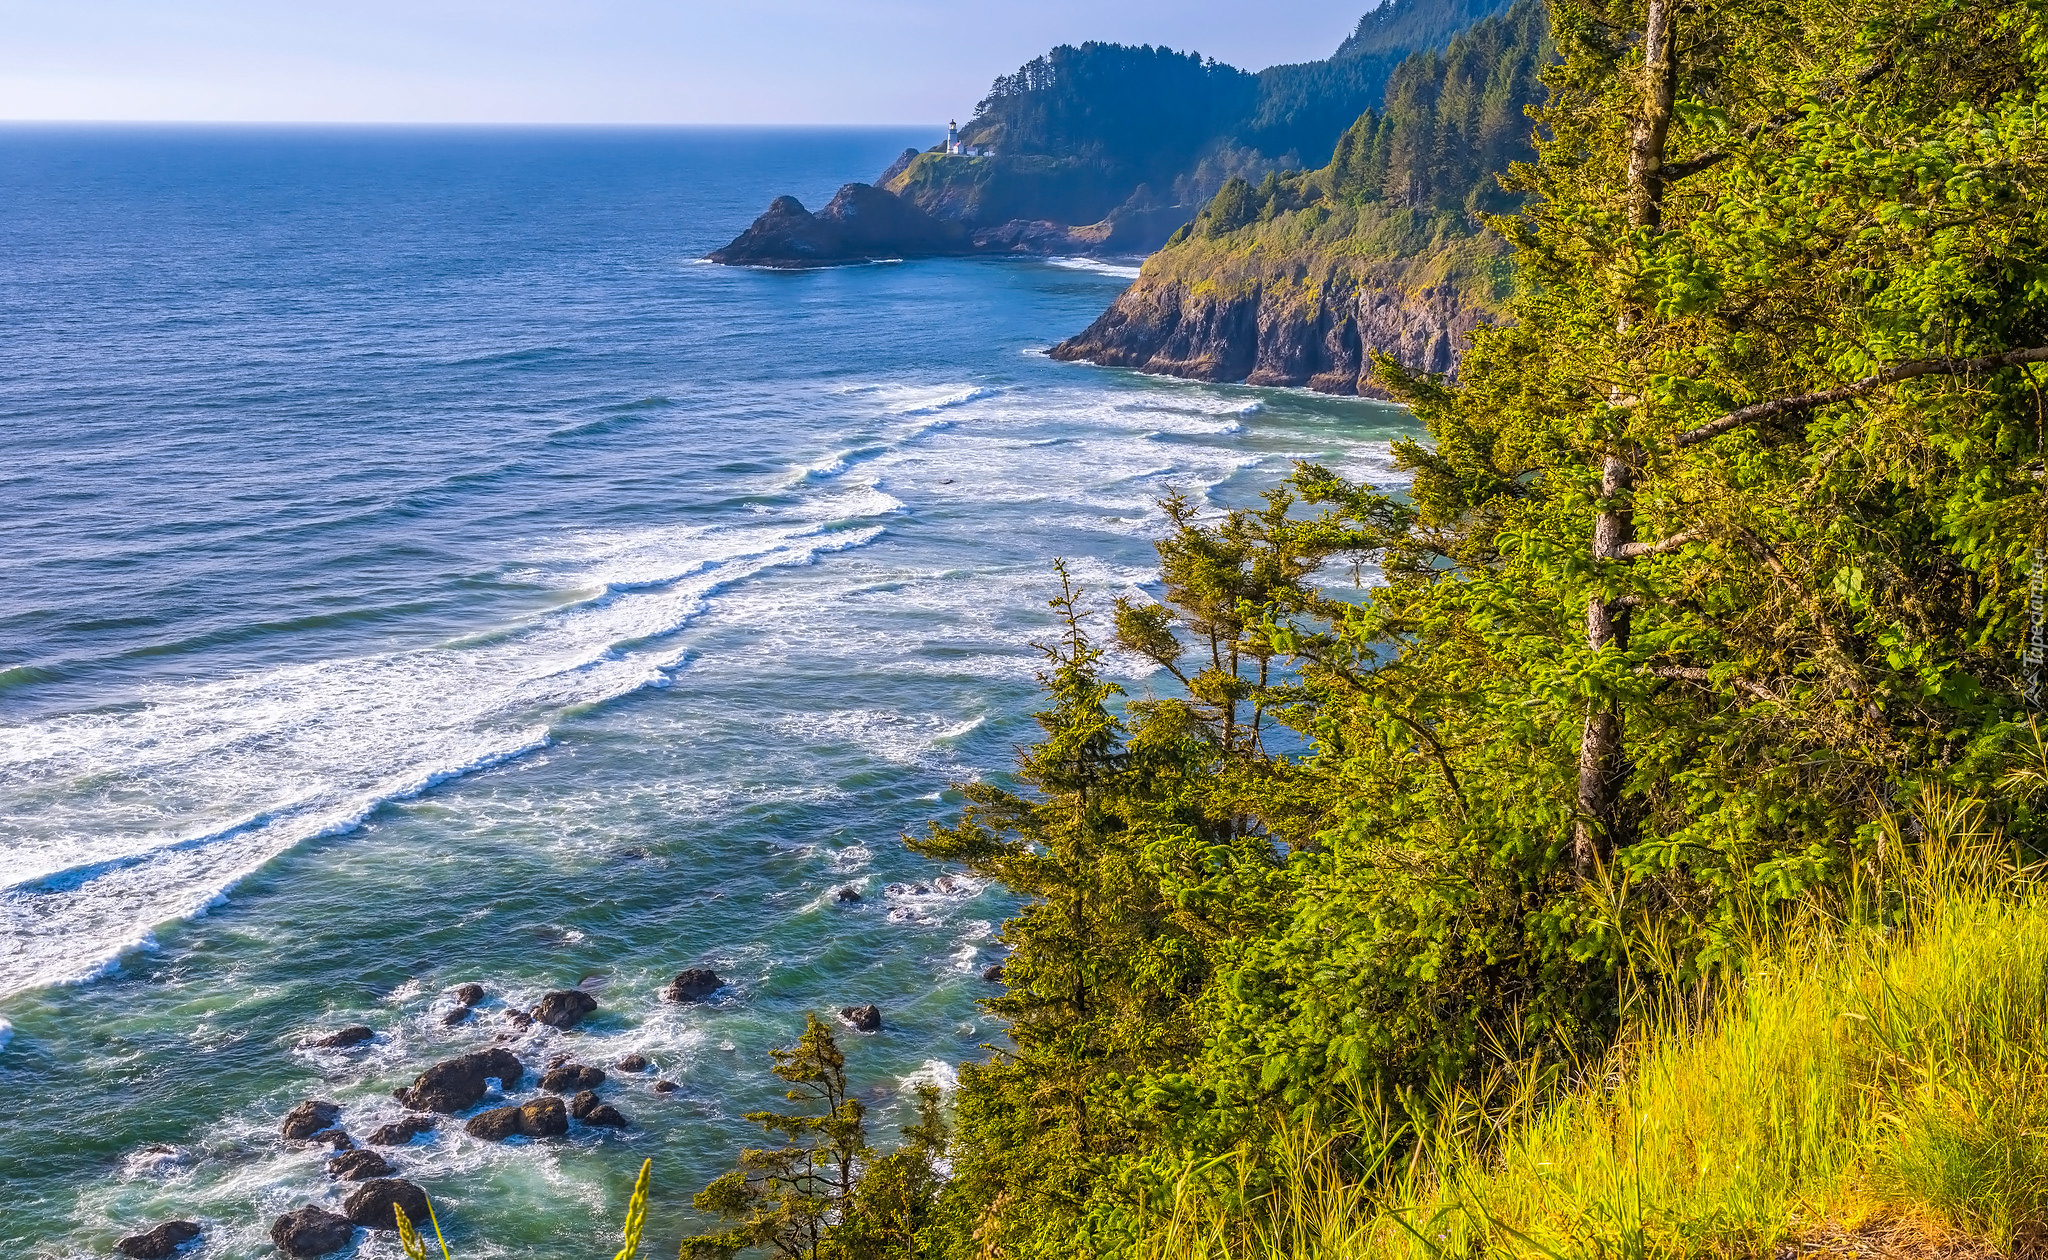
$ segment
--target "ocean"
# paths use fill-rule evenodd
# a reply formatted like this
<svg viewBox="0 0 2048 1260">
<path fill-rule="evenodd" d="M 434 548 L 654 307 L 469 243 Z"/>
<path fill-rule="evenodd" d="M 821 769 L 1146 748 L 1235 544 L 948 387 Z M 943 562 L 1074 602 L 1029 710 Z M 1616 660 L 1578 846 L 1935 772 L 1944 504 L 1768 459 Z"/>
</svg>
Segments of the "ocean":
<svg viewBox="0 0 2048 1260">
<path fill-rule="evenodd" d="M 495 1146 L 448 1127 L 386 1155 L 429 1191 L 460 1257 L 610 1255 L 634 1173 L 655 1161 L 648 1255 L 699 1223 L 688 1200 L 757 1133 L 740 1117 L 777 1099 L 766 1051 L 793 1041 L 807 1011 L 877 1003 L 884 1030 L 841 1037 L 884 1146 L 912 1082 L 941 1083 L 1003 1035 L 980 1008 L 1010 897 L 908 853 L 899 840 L 957 807 L 956 783 L 1005 775 L 1032 722 L 1056 556 L 1095 600 L 1156 591 L 1157 497 L 1175 487 L 1219 507 L 1250 503 L 1305 458 L 1384 483 L 1390 442 L 1416 426 L 1386 404 L 1141 377 L 1046 359 L 1135 276 L 1135 261 L 945 259 L 781 274 L 700 263 L 783 191 L 814 207 L 930 135 L 898 129 L 472 130 L 32 127 L 0 130 L 0 912 L 0 1253 L 37 1258 L 106 1256 L 117 1237 L 177 1217 L 202 1222 L 204 1257 L 268 1255 L 270 1221 L 298 1205 L 340 1203 L 320 1149 L 283 1143 L 278 1121 L 302 1099 L 335 1100 L 356 1137 L 402 1114 L 390 1091 L 436 1060 L 504 1038 L 534 1069 L 561 1053 L 600 1066 L 637 1051 L 654 1065 L 601 1090 L 634 1124 Z M 600 1004 L 580 1031 L 514 1030 L 504 1011 L 579 982 Z M 704 965 L 727 983 L 701 1005 L 659 1000 L 674 972 Z M 445 1026 L 449 989 L 473 981 L 488 992 L 471 1021 Z M 377 1038 L 348 1051 L 302 1044 L 351 1023 Z M 397 1256 L 394 1239 L 362 1234 L 357 1255 Z M 1134 696 L 1163 682 L 1114 661 Z"/>
</svg>

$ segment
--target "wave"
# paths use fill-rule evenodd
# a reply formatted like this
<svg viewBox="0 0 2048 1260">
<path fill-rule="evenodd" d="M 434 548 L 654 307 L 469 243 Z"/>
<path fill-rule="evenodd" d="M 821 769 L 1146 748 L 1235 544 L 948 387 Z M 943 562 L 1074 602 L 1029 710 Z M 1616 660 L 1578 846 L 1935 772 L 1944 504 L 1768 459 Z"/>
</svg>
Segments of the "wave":
<svg viewBox="0 0 2048 1260">
<path fill-rule="evenodd" d="M 896 414 L 907 416 L 930 415 L 945 410 L 994 397 L 1001 391 L 988 387 L 971 386 L 952 389 L 940 396 L 893 409 Z"/>
<path fill-rule="evenodd" d="M 1132 280 L 1138 279 L 1142 272 L 1142 264 L 1122 264 L 1082 257 L 1056 257 L 1045 259 L 1048 264 L 1059 268 L 1083 271 Z"/>
</svg>

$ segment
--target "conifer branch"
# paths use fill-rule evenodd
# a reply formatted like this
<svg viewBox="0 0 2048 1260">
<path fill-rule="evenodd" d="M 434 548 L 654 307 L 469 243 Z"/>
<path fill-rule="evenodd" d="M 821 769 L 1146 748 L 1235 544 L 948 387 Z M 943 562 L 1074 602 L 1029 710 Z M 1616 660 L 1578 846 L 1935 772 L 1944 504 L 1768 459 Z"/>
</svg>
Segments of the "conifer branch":
<svg viewBox="0 0 2048 1260">
<path fill-rule="evenodd" d="M 1708 150 L 1665 166 L 1659 175 L 1666 184 L 1707 170 L 1734 155 L 1735 149 Z M 1762 136 L 1776 133 L 1800 118 L 1802 111 L 1797 109 L 1784 111 L 1753 123 L 1741 133 L 1742 143 L 1750 143 Z M 1864 87 L 1892 67 L 1890 57 L 1883 57 L 1852 80 L 1852 87 Z M 1827 99 L 1835 99 L 1841 94 L 1840 90 L 1828 94 Z"/>
<path fill-rule="evenodd" d="M 1713 682 L 1711 671 L 1700 667 L 1674 666 L 1646 666 L 1644 672 L 1654 677 L 1691 682 L 1710 687 Z M 1735 688 L 1762 700 L 1781 703 L 1784 699 L 1763 685 L 1735 675 L 1727 680 Z"/>
<path fill-rule="evenodd" d="M 1667 553 L 1699 539 L 1702 535 L 1696 530 L 1688 530 L 1653 543 L 1634 542 L 1625 544 L 1619 549 L 1619 557 L 1626 560 L 1640 559 Z"/>
<path fill-rule="evenodd" d="M 1683 449 L 1711 439 L 1730 430 L 1792 412 L 1803 411 L 1868 395 L 1884 386 L 1924 375 L 1986 371 L 2036 362 L 2048 362 L 2048 346 L 1967 358 L 1941 357 L 1906 361 L 1862 380 L 1816 392 L 1753 404 L 1736 410 L 1674 437 L 1674 446 Z"/>
</svg>

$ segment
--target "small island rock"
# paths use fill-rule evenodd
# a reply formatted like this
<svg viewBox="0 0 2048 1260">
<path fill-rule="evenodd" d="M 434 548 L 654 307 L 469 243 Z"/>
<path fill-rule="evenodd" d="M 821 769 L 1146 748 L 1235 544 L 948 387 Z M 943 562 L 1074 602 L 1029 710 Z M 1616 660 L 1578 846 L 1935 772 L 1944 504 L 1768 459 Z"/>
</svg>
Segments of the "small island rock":
<svg viewBox="0 0 2048 1260">
<path fill-rule="evenodd" d="M 722 987 L 724 982 L 714 971 L 706 968 L 691 968 L 678 973 L 672 982 L 663 992 L 663 997 L 670 1002 L 694 1002 L 703 1000 Z"/>
<path fill-rule="evenodd" d="M 864 1032 L 874 1032 L 882 1027 L 882 1013 L 875 1004 L 842 1008 L 839 1013 L 842 1019 L 857 1031 Z"/>
<path fill-rule="evenodd" d="M 300 1104 L 287 1114 L 282 1123 L 282 1134 L 285 1139 L 295 1141 L 309 1139 L 333 1126 L 340 1115 L 340 1107 L 331 1101 L 309 1100 Z"/>
<path fill-rule="evenodd" d="M 601 1069 L 573 1063 L 564 1063 L 549 1070 L 542 1078 L 541 1088 L 552 1093 L 572 1093 L 594 1089 L 605 1083 L 606 1075 Z"/>
<path fill-rule="evenodd" d="M 198 1238 L 203 1231 L 196 1222 L 178 1220 L 164 1223 L 146 1232 L 122 1238 L 116 1245 L 116 1250 L 133 1260 L 167 1260 L 186 1244 Z"/>
<path fill-rule="evenodd" d="M 575 1027 L 587 1015 L 597 1009 L 598 1004 L 593 997 L 578 988 L 547 992 L 529 1013 L 534 1021 L 564 1030 Z"/>
<path fill-rule="evenodd" d="M 485 990 L 482 985 L 474 983 L 466 983 L 455 988 L 452 993 L 454 1000 L 461 1006 L 472 1007 L 481 1002 L 485 996 Z"/>
<path fill-rule="evenodd" d="M 568 1120 L 564 1103 L 558 1097 L 548 1097 L 519 1106 L 498 1108 L 480 1113 L 465 1125 L 468 1134 L 485 1140 L 500 1141 L 513 1137 L 545 1138 L 561 1136 L 567 1132 Z"/>
<path fill-rule="evenodd" d="M 487 1089 L 487 1080 L 496 1079 L 508 1090 L 524 1077 L 525 1069 L 519 1059 L 509 1051 L 494 1048 L 466 1054 L 433 1066 L 419 1076 L 412 1088 L 395 1091 L 400 1101 L 415 1109 L 450 1114 L 464 1110 L 481 1100 Z"/>
<path fill-rule="evenodd" d="M 366 1141 L 371 1145 L 382 1146 L 400 1146 L 408 1144 L 419 1135 L 433 1131 L 438 1123 L 430 1116 L 411 1116 L 379 1128 L 370 1134 Z"/>
<path fill-rule="evenodd" d="M 666 1079 L 655 1081 L 652 1087 L 653 1092 L 664 1095 L 676 1092 L 680 1087 L 677 1083 Z"/>
<path fill-rule="evenodd" d="M 328 1175 L 340 1180 L 359 1181 L 392 1176 L 397 1170 L 382 1156 L 371 1150 L 352 1150 L 341 1154 L 330 1160 L 327 1167 Z"/>
<path fill-rule="evenodd" d="M 376 1034 L 372 1028 L 364 1025 L 353 1025 L 311 1040 L 305 1044 L 315 1048 L 351 1048 L 372 1041 Z"/>
<path fill-rule="evenodd" d="M 993 983 L 999 983 L 1003 981 L 1005 976 L 1005 970 L 1003 964 L 998 963 L 983 970 L 980 977 L 985 981 Z"/>
<path fill-rule="evenodd" d="M 615 1062 L 614 1067 L 619 1071 L 631 1073 L 638 1073 L 646 1071 L 650 1065 L 649 1060 L 637 1051 L 626 1055 Z"/>
<path fill-rule="evenodd" d="M 353 1223 L 370 1229 L 397 1231 L 395 1207 L 403 1208 L 409 1220 L 415 1222 L 427 1222 L 429 1213 L 427 1194 L 421 1187 L 409 1181 L 393 1178 L 382 1178 L 366 1182 L 350 1196 L 343 1206 L 343 1214 Z"/>
<path fill-rule="evenodd" d="M 354 1225 L 346 1218 L 313 1206 L 305 1206 L 279 1217 L 272 1226 L 271 1239 L 280 1251 L 299 1260 L 306 1260 L 335 1252 L 347 1247 L 354 1237 Z"/>
</svg>

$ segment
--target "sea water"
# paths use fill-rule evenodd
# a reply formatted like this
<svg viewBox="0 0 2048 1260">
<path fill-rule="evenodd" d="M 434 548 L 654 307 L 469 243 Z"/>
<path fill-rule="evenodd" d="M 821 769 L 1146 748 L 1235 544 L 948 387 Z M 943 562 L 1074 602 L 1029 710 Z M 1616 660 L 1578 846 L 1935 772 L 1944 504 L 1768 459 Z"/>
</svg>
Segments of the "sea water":
<svg viewBox="0 0 2048 1260">
<path fill-rule="evenodd" d="M 1004 1033 L 979 1007 L 1010 897 L 908 853 L 899 838 L 956 809 L 955 783 L 1003 775 L 1027 739 L 1058 556 L 1094 602 L 1156 593 L 1157 497 L 1175 487 L 1218 507 L 1251 503 L 1302 458 L 1383 482 L 1406 415 L 1379 404 L 1155 379 L 1050 361 L 1042 350 L 1086 325 L 1136 272 L 1134 260 L 946 260 L 782 273 L 699 263 L 782 191 L 815 205 L 929 136 L 893 130 L 475 131 L 33 128 L 0 131 L 0 1021 L 0 1252 L 31 1257 L 103 1256 L 120 1235 L 178 1216 L 205 1224 L 204 1256 L 263 1255 L 277 1214 L 342 1199 L 317 1150 L 280 1141 L 278 1119 L 304 1098 L 336 1100 L 356 1137 L 401 1113 L 389 1092 L 432 1062 L 503 1037 L 536 1068 L 560 1053 L 603 1066 L 634 1050 L 655 1064 L 604 1089 L 633 1127 L 493 1146 L 448 1127 L 387 1156 L 430 1191 L 462 1257 L 608 1255 L 639 1163 L 655 1161 L 649 1255 L 697 1223 L 688 1198 L 757 1133 L 741 1117 L 778 1099 L 766 1051 L 794 1040 L 806 1012 L 878 1003 L 881 1033 L 842 1032 L 853 1080 L 886 1146 L 912 1082 L 945 1084 Z M 515 1032 L 504 1011 L 580 982 L 601 1004 L 579 1032 Z M 705 1004 L 663 1003 L 661 985 L 690 966 L 711 966 L 728 984 Z M 448 988 L 472 981 L 490 993 L 469 1024 L 444 1026 Z M 306 1049 L 310 1035 L 361 1022 L 378 1038 L 354 1051 Z M 397 1255 L 391 1238 L 362 1235 L 360 1255 Z M 1161 682 L 1117 661 L 1133 695 Z"/>
</svg>

